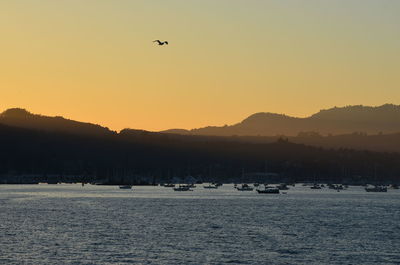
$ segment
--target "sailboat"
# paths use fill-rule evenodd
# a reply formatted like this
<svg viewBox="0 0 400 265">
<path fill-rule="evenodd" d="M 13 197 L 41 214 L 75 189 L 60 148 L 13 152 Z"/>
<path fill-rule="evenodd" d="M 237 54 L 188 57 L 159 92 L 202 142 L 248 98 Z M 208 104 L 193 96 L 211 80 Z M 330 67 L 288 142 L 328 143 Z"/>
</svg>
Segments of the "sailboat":
<svg viewBox="0 0 400 265">
<path fill-rule="evenodd" d="M 367 185 L 367 187 L 365 187 L 366 192 L 387 192 L 387 187 L 382 185 L 378 185 L 370 186 L 372 185 Z M 376 183 L 376 173 L 377 169 L 376 168 L 376 163 L 374 166 L 374 177 Z"/>
</svg>

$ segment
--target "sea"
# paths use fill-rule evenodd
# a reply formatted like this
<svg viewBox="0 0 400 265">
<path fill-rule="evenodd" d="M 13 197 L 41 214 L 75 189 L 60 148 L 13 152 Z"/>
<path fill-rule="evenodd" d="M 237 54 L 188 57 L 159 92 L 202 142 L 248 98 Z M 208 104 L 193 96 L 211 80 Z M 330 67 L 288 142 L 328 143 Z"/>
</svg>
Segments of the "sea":
<svg viewBox="0 0 400 265">
<path fill-rule="evenodd" d="M 372 264 L 400 264 L 400 190 L 388 189 L 388 193 L 366 193 L 363 187 L 352 186 L 339 192 L 329 189 L 313 190 L 309 187 L 298 184 L 281 194 L 259 194 L 255 191 L 238 191 L 230 184 L 225 184 L 218 189 L 204 189 L 201 184 L 191 191 L 180 192 L 162 186 L 134 186 L 132 190 L 123 190 L 116 186 L 103 186 L 74 184 L 0 185 L 0 264 L 91 264 L 95 265 L 112 264 Z"/>
</svg>

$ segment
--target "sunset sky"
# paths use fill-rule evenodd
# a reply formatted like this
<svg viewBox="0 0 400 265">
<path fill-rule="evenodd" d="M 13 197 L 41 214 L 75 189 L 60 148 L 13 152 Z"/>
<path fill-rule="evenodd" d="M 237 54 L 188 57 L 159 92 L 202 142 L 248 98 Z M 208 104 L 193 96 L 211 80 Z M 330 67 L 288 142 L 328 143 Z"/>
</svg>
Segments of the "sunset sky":
<svg viewBox="0 0 400 265">
<path fill-rule="evenodd" d="M 72 119 L 96 123 L 118 130 L 126 127 L 151 130 L 175 128 L 191 128 L 235 123 L 255 112 L 274 112 L 297 116 L 306 116 L 325 108 L 355 104 L 376 105 L 387 103 L 400 104 L 400 1 L 396 0 L 302 0 L 278 0 L 272 1 L 252 0 L 184 0 L 180 1 L 124 0 L 35 0 L 5 0 L 0 2 L 0 111 L 13 107 L 25 108 L 34 113 L 63 116 Z M 151 42 L 156 39 L 168 40 L 170 45 L 160 47 Z"/>
</svg>

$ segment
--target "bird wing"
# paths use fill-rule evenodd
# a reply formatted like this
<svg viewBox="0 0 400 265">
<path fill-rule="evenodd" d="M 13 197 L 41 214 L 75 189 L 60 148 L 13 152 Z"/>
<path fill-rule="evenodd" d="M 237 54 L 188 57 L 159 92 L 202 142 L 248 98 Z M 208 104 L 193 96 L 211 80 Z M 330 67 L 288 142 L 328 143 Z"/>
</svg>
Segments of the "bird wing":
<svg viewBox="0 0 400 265">
<path fill-rule="evenodd" d="M 161 41 L 159 40 L 155 40 L 152 42 L 156 42 L 161 43 Z"/>
</svg>

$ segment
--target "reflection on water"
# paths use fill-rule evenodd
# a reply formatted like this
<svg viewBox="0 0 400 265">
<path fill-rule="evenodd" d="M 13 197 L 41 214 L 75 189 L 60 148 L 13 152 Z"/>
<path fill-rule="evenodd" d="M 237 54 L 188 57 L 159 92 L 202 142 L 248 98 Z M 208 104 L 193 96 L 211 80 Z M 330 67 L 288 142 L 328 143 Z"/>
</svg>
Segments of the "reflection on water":
<svg viewBox="0 0 400 265">
<path fill-rule="evenodd" d="M 400 190 L 390 190 L 386 193 L 367 193 L 360 187 L 353 187 L 341 192 L 325 189 L 312 191 L 307 187 L 297 186 L 280 195 L 262 195 L 255 192 L 241 192 L 234 190 L 232 185 L 226 185 L 216 190 L 203 189 L 200 185 L 191 192 L 174 192 L 172 188 L 156 187 L 135 187 L 131 190 L 121 190 L 115 186 L 45 185 L 0 185 L 0 264 L 215 264 L 400 264 L 398 249 L 400 245 Z"/>
</svg>

